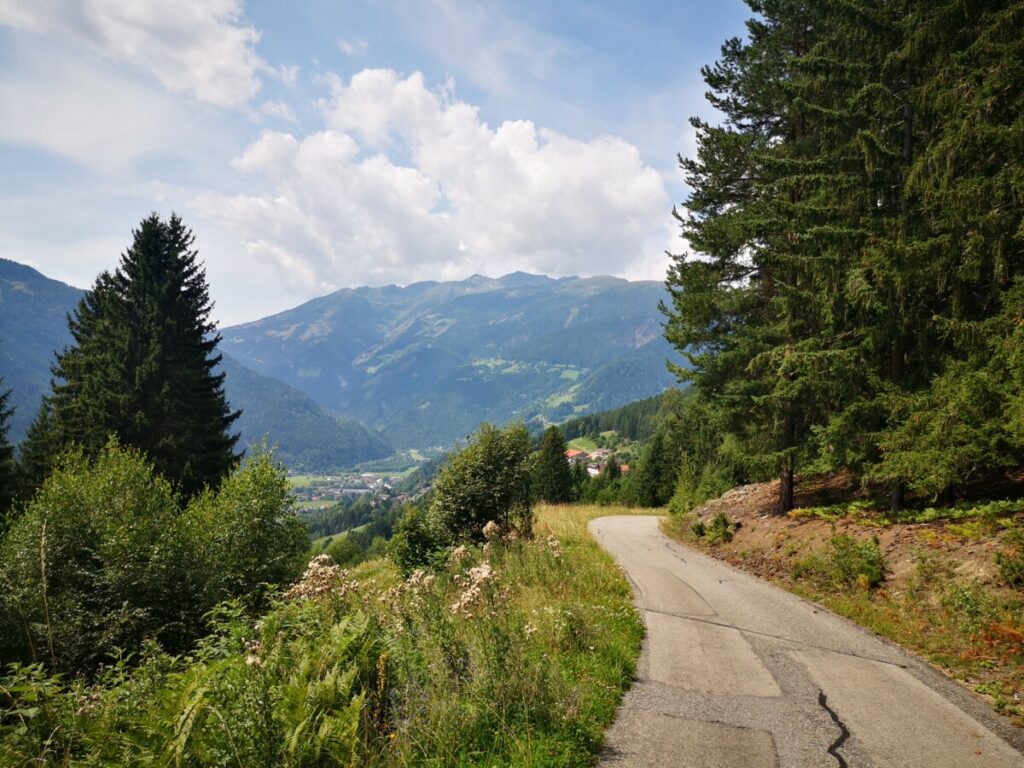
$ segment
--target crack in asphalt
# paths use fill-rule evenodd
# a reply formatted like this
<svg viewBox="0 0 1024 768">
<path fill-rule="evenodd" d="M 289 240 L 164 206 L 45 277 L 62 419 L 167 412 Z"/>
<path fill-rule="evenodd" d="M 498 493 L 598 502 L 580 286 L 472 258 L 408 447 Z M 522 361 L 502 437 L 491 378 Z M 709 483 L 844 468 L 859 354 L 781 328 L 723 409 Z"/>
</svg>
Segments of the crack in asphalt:
<svg viewBox="0 0 1024 768">
<path fill-rule="evenodd" d="M 641 610 L 646 612 L 674 617 L 687 621 L 692 621 L 735 630 L 744 634 L 748 634 L 777 640 L 805 648 L 812 648 L 850 657 L 862 659 L 903 669 L 909 669 L 907 665 L 883 659 L 840 650 L 824 646 L 797 640 L 791 638 L 762 631 L 737 626 L 724 622 L 694 616 L 675 613 L 641 606 Z"/>
<path fill-rule="evenodd" d="M 819 688 L 818 703 L 827 713 L 840 730 L 840 735 L 827 749 L 827 753 L 835 758 L 841 768 L 849 768 L 847 762 L 837 751 L 850 736 L 850 732 L 845 724 L 839 717 L 835 711 L 828 706 L 826 694 Z"/>
</svg>

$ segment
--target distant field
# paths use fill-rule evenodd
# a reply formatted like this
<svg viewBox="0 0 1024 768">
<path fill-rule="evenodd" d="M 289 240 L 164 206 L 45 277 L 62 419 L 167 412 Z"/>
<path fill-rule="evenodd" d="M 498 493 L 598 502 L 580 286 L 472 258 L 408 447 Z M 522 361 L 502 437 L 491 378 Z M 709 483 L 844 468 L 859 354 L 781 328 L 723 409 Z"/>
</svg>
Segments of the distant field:
<svg viewBox="0 0 1024 768">
<path fill-rule="evenodd" d="M 597 449 L 598 447 L 597 443 L 592 439 L 584 437 L 579 437 L 568 442 L 568 446 L 573 449 L 582 450 L 589 453 Z"/>
<path fill-rule="evenodd" d="M 334 506 L 336 502 L 332 501 L 316 500 L 298 500 L 295 505 L 301 510 L 306 511 L 324 509 Z"/>
</svg>

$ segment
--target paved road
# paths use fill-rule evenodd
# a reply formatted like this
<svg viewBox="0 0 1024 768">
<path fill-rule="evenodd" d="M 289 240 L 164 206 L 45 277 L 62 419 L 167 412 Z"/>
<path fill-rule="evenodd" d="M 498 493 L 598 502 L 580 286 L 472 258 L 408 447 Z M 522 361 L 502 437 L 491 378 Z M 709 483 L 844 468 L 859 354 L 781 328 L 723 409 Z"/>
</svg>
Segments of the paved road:
<svg viewBox="0 0 1024 768">
<path fill-rule="evenodd" d="M 610 767 L 733 768 L 1024 768 L 1023 735 L 990 712 L 986 704 L 905 652 L 825 610 L 732 567 L 667 539 L 659 530 L 657 517 L 604 517 L 590 523 L 591 534 L 624 566 L 648 629 L 636 681 L 610 731 L 601 765 Z"/>
</svg>

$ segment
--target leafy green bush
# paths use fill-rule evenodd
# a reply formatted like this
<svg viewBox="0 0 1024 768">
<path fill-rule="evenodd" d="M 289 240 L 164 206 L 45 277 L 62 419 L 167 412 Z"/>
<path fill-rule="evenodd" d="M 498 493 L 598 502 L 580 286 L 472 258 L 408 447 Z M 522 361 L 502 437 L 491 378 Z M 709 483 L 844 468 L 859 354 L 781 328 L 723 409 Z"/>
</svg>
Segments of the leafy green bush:
<svg viewBox="0 0 1024 768">
<path fill-rule="evenodd" d="M 876 536 L 868 541 L 861 541 L 847 534 L 839 534 L 831 537 L 825 551 L 798 560 L 793 566 L 793 576 L 798 579 L 807 578 L 821 586 L 840 589 L 856 586 L 866 589 L 877 587 L 885 580 L 886 564 Z"/>
<path fill-rule="evenodd" d="M 514 531 L 526 538 L 532 534 L 531 460 L 532 448 L 529 436 L 524 426 L 518 423 L 501 430 L 485 422 L 469 444 L 452 455 L 437 475 L 434 485 L 434 496 L 430 511 L 430 522 L 440 539 L 448 543 L 463 541 L 479 542 L 483 540 L 483 527 L 492 520 L 504 531 Z"/>
<path fill-rule="evenodd" d="M 208 630 L 203 616 L 222 600 L 244 597 L 253 608 L 265 603 L 269 584 L 288 584 L 299 572 L 307 544 L 305 531 L 293 513 L 284 472 L 265 451 L 257 451 L 246 465 L 235 470 L 216 492 L 205 491 L 182 512 L 170 485 L 154 473 L 140 452 L 110 443 L 94 460 L 77 451 L 66 455 L 12 528 L 0 548 L 0 659 L 46 663 L 52 670 L 87 672 L 116 655 L 116 649 L 137 650 L 145 638 L 154 638 L 169 652 L 186 650 Z"/>
<path fill-rule="evenodd" d="M 139 452 L 109 444 L 92 462 L 79 451 L 67 454 L 14 525 L 0 548 L 0 622 L 9 629 L 1 656 L 7 660 L 44 661 L 57 670 L 89 669 L 114 648 L 137 648 L 145 636 L 161 636 L 164 627 L 175 621 L 174 598 L 179 588 L 178 577 L 187 565 L 172 557 L 177 501 L 169 483 L 155 475 Z"/>
<path fill-rule="evenodd" d="M 387 553 L 406 577 L 417 568 L 429 564 L 433 553 L 440 548 L 439 542 L 430 530 L 426 516 L 420 509 L 409 506 L 399 520 L 394 535 L 388 544 Z"/>
<path fill-rule="evenodd" d="M 1002 537 L 1002 548 L 996 553 L 995 558 L 1001 577 L 1005 583 L 1012 587 L 1024 587 L 1024 529 L 1014 528 Z"/>
<path fill-rule="evenodd" d="M 731 522 L 724 513 L 719 513 L 708 523 L 698 521 L 691 526 L 692 533 L 698 538 L 703 538 L 710 544 L 714 545 L 730 542 L 738 525 Z"/>
</svg>

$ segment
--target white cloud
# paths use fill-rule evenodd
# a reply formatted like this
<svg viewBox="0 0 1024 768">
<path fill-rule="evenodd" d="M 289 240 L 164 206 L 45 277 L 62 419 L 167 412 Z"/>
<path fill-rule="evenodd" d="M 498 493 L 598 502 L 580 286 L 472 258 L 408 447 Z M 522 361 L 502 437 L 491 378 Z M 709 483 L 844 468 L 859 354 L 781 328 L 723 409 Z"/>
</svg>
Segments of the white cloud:
<svg viewBox="0 0 1024 768">
<path fill-rule="evenodd" d="M 369 48 L 369 43 L 362 39 L 357 38 L 352 40 L 344 39 L 339 39 L 337 44 L 340 50 L 349 56 L 353 56 L 365 54 Z"/>
<path fill-rule="evenodd" d="M 156 78 L 165 88 L 220 107 L 239 107 L 248 103 L 260 89 L 260 73 L 273 74 L 286 82 L 295 75 L 291 69 L 274 70 L 254 51 L 260 33 L 242 22 L 242 9 L 239 0 L 147 0 L 140 2 L 129 0 L 0 0 L 0 24 L 45 35 L 51 35 L 83 45 L 109 61 L 125 63 Z"/>
<path fill-rule="evenodd" d="M 330 98 L 322 102 L 325 129 L 305 137 L 270 131 L 250 146 L 234 165 L 263 179 L 273 191 L 263 195 L 203 195 L 193 200 L 193 208 L 236 229 L 251 254 L 276 267 L 290 289 L 310 295 L 342 285 L 463 277 L 474 272 L 501 274 L 518 269 L 557 274 L 618 274 L 663 278 L 670 206 L 660 174 L 643 163 L 635 146 L 613 136 L 580 141 L 524 121 L 507 121 L 493 129 L 480 120 L 477 108 L 453 98 L 451 85 L 439 92 L 428 90 L 420 73 L 403 79 L 388 70 L 364 70 L 347 83 L 332 78 Z"/>
<path fill-rule="evenodd" d="M 267 101 L 260 105 L 259 113 L 264 117 L 275 117 L 291 123 L 297 122 L 297 118 L 289 105 L 281 101 Z"/>
<path fill-rule="evenodd" d="M 55 46 L 46 45 L 39 47 L 19 46 L 18 56 L 23 68 L 0 72 L 0 101 L 4 106 L 4 117 L 0 122 L 0 142 L 43 148 L 95 170 L 116 173 L 125 171 L 134 160 L 151 153 L 163 153 L 176 146 L 184 132 L 185 121 L 171 98 L 137 83 L 103 63 L 67 54 Z"/>
</svg>

